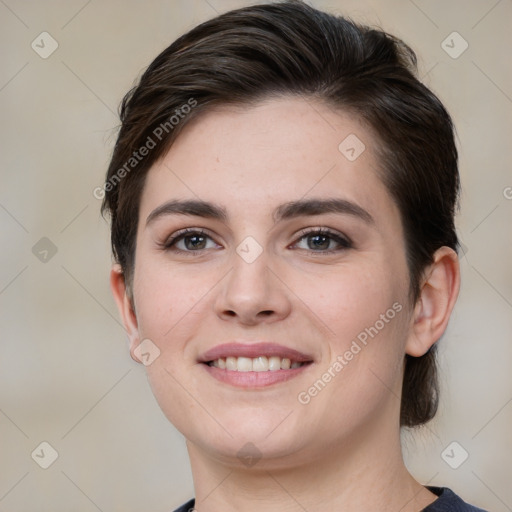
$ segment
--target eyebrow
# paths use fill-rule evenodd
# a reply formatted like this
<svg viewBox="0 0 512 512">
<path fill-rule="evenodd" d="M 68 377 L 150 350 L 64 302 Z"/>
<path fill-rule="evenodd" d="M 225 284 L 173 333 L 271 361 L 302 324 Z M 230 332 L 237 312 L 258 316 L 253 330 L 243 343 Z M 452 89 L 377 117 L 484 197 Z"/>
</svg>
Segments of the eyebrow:
<svg viewBox="0 0 512 512">
<path fill-rule="evenodd" d="M 311 216 L 329 213 L 345 214 L 357 217 L 369 224 L 374 224 L 374 220 L 370 213 L 356 203 L 344 199 L 336 198 L 329 198 L 325 199 L 313 199 L 292 201 L 279 206 L 275 211 L 273 215 L 274 222 L 285 220 L 300 216 Z"/>
<path fill-rule="evenodd" d="M 272 216 L 275 223 L 301 216 L 311 216 L 329 213 L 343 214 L 353 216 L 359 218 L 368 224 L 374 224 L 374 220 L 370 213 L 356 203 L 344 199 L 336 198 L 328 198 L 326 199 L 302 199 L 285 203 L 276 208 Z M 228 221 L 228 215 L 225 208 L 210 202 L 199 200 L 171 200 L 159 206 L 150 213 L 146 220 L 146 227 L 157 219 L 169 215 L 182 215 L 195 216 L 217 220 L 224 222 Z"/>
<path fill-rule="evenodd" d="M 228 218 L 225 208 L 206 201 L 198 200 L 172 200 L 162 204 L 150 213 L 146 220 L 146 227 L 157 219 L 164 216 L 171 215 L 183 215 L 196 216 L 218 220 L 226 222 Z"/>
</svg>

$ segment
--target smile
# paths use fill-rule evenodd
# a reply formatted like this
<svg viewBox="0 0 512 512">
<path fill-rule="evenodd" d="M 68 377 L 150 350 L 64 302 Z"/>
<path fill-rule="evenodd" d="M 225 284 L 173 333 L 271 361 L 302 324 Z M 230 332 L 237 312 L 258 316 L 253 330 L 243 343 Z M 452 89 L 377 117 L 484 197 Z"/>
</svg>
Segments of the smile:
<svg viewBox="0 0 512 512">
<path fill-rule="evenodd" d="M 296 369 L 306 364 L 305 362 L 293 361 L 288 358 L 276 356 L 259 356 L 254 358 L 246 357 L 239 357 L 229 356 L 225 358 L 222 357 L 206 363 L 210 366 L 229 371 L 248 372 L 270 372 L 283 370 Z"/>
<path fill-rule="evenodd" d="M 271 342 L 262 342 L 250 343 L 239 341 L 234 341 L 228 343 L 217 345 L 199 356 L 198 361 L 211 377 L 225 384 L 243 389 L 258 389 L 285 382 L 299 376 L 316 361 L 313 356 L 285 346 Z"/>
</svg>

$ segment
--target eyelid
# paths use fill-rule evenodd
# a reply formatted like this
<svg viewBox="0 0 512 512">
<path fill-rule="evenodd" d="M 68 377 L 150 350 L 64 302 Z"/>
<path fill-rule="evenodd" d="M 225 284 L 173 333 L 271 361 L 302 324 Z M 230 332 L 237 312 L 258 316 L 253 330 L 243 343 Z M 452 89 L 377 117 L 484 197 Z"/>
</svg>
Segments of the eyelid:
<svg viewBox="0 0 512 512">
<path fill-rule="evenodd" d="M 219 245 L 212 234 L 208 232 L 205 228 L 193 227 L 187 227 L 174 232 L 169 236 L 165 238 L 162 242 L 158 242 L 159 247 L 163 249 L 170 249 L 172 245 L 176 243 L 180 239 L 186 235 L 196 235 L 205 236 L 209 238 Z M 182 252 L 195 252 L 193 251 L 181 251 Z M 179 251 L 181 250 L 177 249 L 175 250 Z"/>
</svg>

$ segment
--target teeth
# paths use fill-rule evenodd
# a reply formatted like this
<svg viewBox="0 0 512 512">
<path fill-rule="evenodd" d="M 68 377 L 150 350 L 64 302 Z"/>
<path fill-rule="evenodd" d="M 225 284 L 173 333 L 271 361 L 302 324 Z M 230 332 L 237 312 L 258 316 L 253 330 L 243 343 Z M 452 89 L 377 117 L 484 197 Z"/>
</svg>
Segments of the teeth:
<svg viewBox="0 0 512 512">
<path fill-rule="evenodd" d="M 255 358 L 241 357 L 234 357 L 230 356 L 226 358 L 220 358 L 210 362 L 210 366 L 231 371 L 250 372 L 250 371 L 259 372 L 293 369 L 301 367 L 304 363 L 300 362 L 293 362 L 288 358 L 281 358 L 278 356 L 273 356 L 269 357 L 265 356 L 260 356 Z"/>
<path fill-rule="evenodd" d="M 267 371 L 269 370 L 269 365 L 268 358 L 264 356 L 261 356 L 256 358 L 252 359 L 252 371 L 258 372 Z"/>
<path fill-rule="evenodd" d="M 282 369 L 281 368 L 281 358 L 277 356 L 273 356 L 269 358 L 268 359 L 268 368 L 270 371 L 274 371 Z"/>
<path fill-rule="evenodd" d="M 233 357 L 227 357 L 226 360 L 226 369 L 229 370 L 235 371 L 238 369 L 237 366 L 237 358 Z"/>
<path fill-rule="evenodd" d="M 241 357 L 240 356 L 237 360 L 237 367 L 238 371 L 243 372 L 247 372 L 252 371 L 253 367 L 253 362 L 251 358 Z"/>
</svg>

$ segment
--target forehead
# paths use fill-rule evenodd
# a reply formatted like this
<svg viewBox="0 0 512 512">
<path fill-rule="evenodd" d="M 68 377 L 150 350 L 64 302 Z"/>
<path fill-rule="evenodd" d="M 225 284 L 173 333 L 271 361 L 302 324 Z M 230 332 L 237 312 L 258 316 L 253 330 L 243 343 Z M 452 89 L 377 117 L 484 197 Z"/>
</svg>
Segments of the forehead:
<svg viewBox="0 0 512 512">
<path fill-rule="evenodd" d="M 374 150 L 376 141 L 369 131 L 357 120 L 318 101 L 295 98 L 270 99 L 251 107 L 225 106 L 209 110 L 187 124 L 166 155 L 149 170 L 141 202 L 141 216 L 147 215 L 151 209 L 170 199 L 192 198 L 217 202 L 237 213 L 255 213 L 267 207 L 273 208 L 285 202 L 308 197 L 341 197 L 366 205 L 378 215 L 387 214 L 396 216 L 397 212 L 393 201 L 377 174 L 378 165 Z"/>
</svg>

